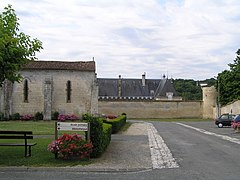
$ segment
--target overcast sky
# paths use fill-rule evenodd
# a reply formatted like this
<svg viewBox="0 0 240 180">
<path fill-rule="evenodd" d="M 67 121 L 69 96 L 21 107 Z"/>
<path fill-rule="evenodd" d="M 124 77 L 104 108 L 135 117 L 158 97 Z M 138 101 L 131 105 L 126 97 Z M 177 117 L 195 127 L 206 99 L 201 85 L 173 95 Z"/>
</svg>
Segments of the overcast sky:
<svg viewBox="0 0 240 180">
<path fill-rule="evenodd" d="M 118 74 L 125 78 L 140 78 L 145 71 L 147 79 L 160 79 L 164 74 L 171 78 L 177 79 L 179 78 L 201 80 L 214 77 L 220 72 L 228 68 L 228 64 L 233 62 L 236 57 L 235 53 L 240 47 L 240 0 L 66 0 L 0 0 L 0 11 L 9 4 L 11 4 L 20 20 L 20 31 L 42 41 L 44 49 L 37 56 L 39 60 L 51 60 L 72 61 L 83 60 L 87 61 L 95 58 L 96 64 L 97 77 L 112 78 L 118 78 Z"/>
</svg>

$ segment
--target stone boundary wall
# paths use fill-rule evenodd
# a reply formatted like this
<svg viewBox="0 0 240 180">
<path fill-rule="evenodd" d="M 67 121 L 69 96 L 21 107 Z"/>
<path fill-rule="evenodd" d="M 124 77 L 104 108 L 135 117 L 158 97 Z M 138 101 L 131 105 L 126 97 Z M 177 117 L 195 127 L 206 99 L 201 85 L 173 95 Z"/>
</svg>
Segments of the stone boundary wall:
<svg viewBox="0 0 240 180">
<path fill-rule="evenodd" d="M 202 118 L 203 116 L 203 102 L 201 101 L 190 101 L 186 102 L 180 101 L 103 101 L 99 100 L 98 105 L 98 112 L 101 114 L 114 114 L 118 115 L 122 113 L 126 113 L 128 118 Z"/>
<path fill-rule="evenodd" d="M 236 101 L 228 105 L 222 107 L 221 110 L 221 114 L 228 113 L 236 114 L 240 114 L 240 100 Z"/>
</svg>

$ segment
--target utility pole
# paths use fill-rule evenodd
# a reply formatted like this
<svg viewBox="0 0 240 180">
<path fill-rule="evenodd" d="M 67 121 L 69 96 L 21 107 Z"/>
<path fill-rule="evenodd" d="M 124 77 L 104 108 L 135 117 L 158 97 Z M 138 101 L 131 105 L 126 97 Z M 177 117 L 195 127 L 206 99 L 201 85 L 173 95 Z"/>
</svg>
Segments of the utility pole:
<svg viewBox="0 0 240 180">
<path fill-rule="evenodd" d="M 217 83 L 217 100 L 216 105 L 217 103 L 217 110 L 216 108 L 217 114 L 217 118 L 220 117 L 221 113 L 220 100 L 220 76 L 218 75 L 219 76 L 214 76 L 215 79 L 216 77 Z"/>
<path fill-rule="evenodd" d="M 220 78 L 219 74 L 217 78 L 218 92 L 218 98 L 217 102 L 218 110 L 218 116 L 219 118 L 221 114 L 221 110 L 220 99 Z"/>
</svg>

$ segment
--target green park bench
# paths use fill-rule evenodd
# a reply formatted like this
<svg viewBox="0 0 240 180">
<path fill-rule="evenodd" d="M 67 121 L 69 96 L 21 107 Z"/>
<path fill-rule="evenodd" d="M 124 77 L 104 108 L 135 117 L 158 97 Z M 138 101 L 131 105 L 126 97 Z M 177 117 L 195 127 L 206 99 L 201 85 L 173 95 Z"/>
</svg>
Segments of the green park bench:
<svg viewBox="0 0 240 180">
<path fill-rule="evenodd" d="M 28 143 L 27 139 L 33 139 L 32 131 L 4 131 L 0 130 L 0 139 L 24 139 L 24 141 L 23 143 L 15 142 L 6 142 L 0 143 L 0 146 L 24 146 L 25 148 L 25 157 L 30 156 L 31 156 L 31 147 L 36 145 L 38 143 Z"/>
</svg>

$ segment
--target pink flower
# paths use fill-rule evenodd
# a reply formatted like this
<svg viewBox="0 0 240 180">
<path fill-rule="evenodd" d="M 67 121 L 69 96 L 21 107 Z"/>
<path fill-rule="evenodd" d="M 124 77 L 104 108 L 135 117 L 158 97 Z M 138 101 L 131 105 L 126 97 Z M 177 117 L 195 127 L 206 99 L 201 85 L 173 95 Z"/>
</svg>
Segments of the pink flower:
<svg viewBox="0 0 240 180">
<path fill-rule="evenodd" d="M 71 120 L 75 120 L 79 119 L 77 116 L 72 114 L 73 115 L 67 115 L 61 114 L 58 116 L 58 120 L 61 121 Z"/>
<path fill-rule="evenodd" d="M 67 134 L 65 134 L 59 138 L 48 145 L 48 150 L 53 153 L 58 153 L 59 157 L 65 159 L 71 159 L 72 157 L 76 157 L 81 159 L 84 158 L 89 157 L 91 152 L 92 152 L 93 147 L 92 143 L 89 143 L 80 136 L 81 135 L 75 134 L 71 135 Z"/>
<path fill-rule="evenodd" d="M 27 115 L 22 115 L 21 118 L 21 120 L 31 120 L 35 117 L 34 116 L 30 114 L 25 114 Z"/>
</svg>

